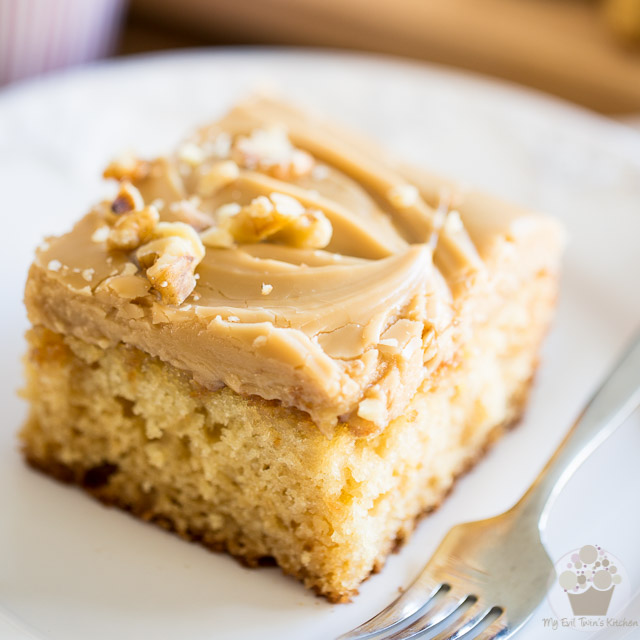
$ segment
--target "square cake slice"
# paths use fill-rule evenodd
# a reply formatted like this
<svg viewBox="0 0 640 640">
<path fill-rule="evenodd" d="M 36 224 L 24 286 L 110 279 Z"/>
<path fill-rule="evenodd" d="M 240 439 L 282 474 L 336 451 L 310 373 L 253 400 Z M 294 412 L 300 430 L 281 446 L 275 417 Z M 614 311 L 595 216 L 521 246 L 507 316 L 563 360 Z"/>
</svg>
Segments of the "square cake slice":
<svg viewBox="0 0 640 640">
<path fill-rule="evenodd" d="M 114 198 L 96 205 L 68 234 L 47 239 L 37 252 L 26 283 L 25 300 L 30 321 L 26 392 L 31 414 L 21 433 L 25 457 L 32 466 L 60 479 L 80 484 L 96 497 L 254 565 L 266 557 L 334 603 L 348 600 L 422 515 L 438 506 L 456 479 L 521 414 L 556 298 L 562 232 L 554 221 L 397 162 L 375 146 L 301 111 L 267 98 L 251 98 L 180 146 L 174 154 L 149 161 L 127 156 L 109 165 L 104 174 L 119 184 Z"/>
</svg>

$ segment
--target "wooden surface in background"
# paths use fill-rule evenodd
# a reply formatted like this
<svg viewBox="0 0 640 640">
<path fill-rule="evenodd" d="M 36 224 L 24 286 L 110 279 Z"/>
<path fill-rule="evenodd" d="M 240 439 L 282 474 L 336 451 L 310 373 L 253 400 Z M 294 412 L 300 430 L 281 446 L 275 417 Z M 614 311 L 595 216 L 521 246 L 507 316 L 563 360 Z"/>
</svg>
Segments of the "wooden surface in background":
<svg viewBox="0 0 640 640">
<path fill-rule="evenodd" d="M 132 0 L 132 12 L 123 38 L 121 52 L 126 53 L 189 46 L 220 44 L 286 44 L 337 47 L 389 53 L 446 64 L 503 78 L 539 89 L 606 113 L 628 113 L 640 111 L 640 48 L 624 45 L 615 40 L 604 24 L 597 3 L 583 0 L 182 0 Z"/>
</svg>

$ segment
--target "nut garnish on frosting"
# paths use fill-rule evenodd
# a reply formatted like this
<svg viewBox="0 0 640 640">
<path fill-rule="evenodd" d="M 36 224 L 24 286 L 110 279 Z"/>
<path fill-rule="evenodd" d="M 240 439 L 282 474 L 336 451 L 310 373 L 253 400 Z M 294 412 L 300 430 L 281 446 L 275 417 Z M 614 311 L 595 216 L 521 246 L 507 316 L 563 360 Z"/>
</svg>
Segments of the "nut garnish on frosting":
<svg viewBox="0 0 640 640">
<path fill-rule="evenodd" d="M 442 204 L 440 212 L 427 203 L 424 188 L 405 170 L 319 123 L 262 99 L 255 108 L 250 101 L 195 137 L 172 156 L 145 161 L 129 156 L 110 164 L 104 175 L 121 181 L 116 199 L 95 208 L 69 237 L 56 240 L 41 256 L 49 274 L 69 284 L 69 291 L 88 291 L 100 304 L 119 305 L 116 317 L 127 318 L 127 341 L 144 349 L 158 327 L 167 327 L 172 339 L 161 344 L 162 357 L 189 371 L 196 382 L 213 388 L 223 383 L 239 393 L 254 394 L 305 410 L 328 436 L 342 420 L 363 435 L 377 432 L 400 411 L 437 362 L 453 358 L 453 310 L 459 284 L 483 266 L 461 216 Z M 73 242 L 84 247 L 75 264 L 68 259 Z M 81 276 L 93 269 L 91 280 Z"/>
<path fill-rule="evenodd" d="M 112 213 L 119 214 L 142 209 L 144 202 L 138 189 L 127 180 L 125 180 L 120 183 L 119 191 L 111 206 Z"/>
<path fill-rule="evenodd" d="M 308 153 L 293 146 L 284 127 L 280 126 L 273 126 L 266 128 L 255 128 L 249 136 L 239 136 L 234 142 L 231 153 L 234 160 L 243 167 L 268 173 L 279 179 L 286 180 L 295 179 L 310 174 L 314 166 L 314 158 Z"/>
<path fill-rule="evenodd" d="M 107 237 L 107 246 L 112 249 L 133 250 L 152 236 L 155 227 L 159 220 L 159 215 L 157 210 L 153 205 L 136 210 L 134 210 L 122 215 L 116 220 Z"/>
<path fill-rule="evenodd" d="M 118 194 L 111 205 L 111 211 L 117 216 L 108 232 L 104 234 L 108 249 L 128 251 L 136 250 L 135 257 L 138 263 L 145 271 L 146 278 L 165 304 L 179 305 L 191 294 L 196 285 L 195 270 L 204 255 L 204 248 L 197 232 L 194 227 L 183 222 L 160 222 L 159 212 L 154 205 L 145 206 L 140 191 L 125 179 L 120 185 Z M 91 236 L 94 241 L 102 239 L 100 226 Z M 137 269 L 134 264 L 129 263 L 136 273 Z M 112 286 L 111 290 L 119 291 Z"/>
<path fill-rule="evenodd" d="M 239 176 L 239 169 L 237 164 L 231 160 L 217 162 L 201 172 L 198 182 L 197 190 L 200 196 L 207 197 L 213 195 L 222 188 L 234 182 Z"/>
<path fill-rule="evenodd" d="M 140 159 L 130 154 L 121 156 L 110 163 L 103 172 L 103 177 L 115 179 L 120 181 L 124 180 L 135 181 L 144 179 L 149 174 L 151 167 L 149 162 Z"/>
<path fill-rule="evenodd" d="M 230 247 L 233 243 L 250 244 L 269 241 L 293 247 L 308 249 L 319 249 L 327 246 L 332 236 L 332 226 L 326 216 L 320 210 L 308 210 L 296 199 L 285 194 L 274 192 L 268 196 L 259 196 L 243 207 L 231 204 L 219 210 L 219 223 L 202 234 L 202 240 L 205 245 L 213 247 Z"/>
<path fill-rule="evenodd" d="M 205 251 L 199 236 L 191 226 L 180 222 L 161 222 L 156 225 L 151 241 L 141 246 L 136 252 L 136 257 L 141 267 L 146 269 L 146 276 L 152 286 L 160 295 L 165 304 L 179 305 L 191 294 L 196 285 L 195 269 L 203 258 Z"/>
</svg>

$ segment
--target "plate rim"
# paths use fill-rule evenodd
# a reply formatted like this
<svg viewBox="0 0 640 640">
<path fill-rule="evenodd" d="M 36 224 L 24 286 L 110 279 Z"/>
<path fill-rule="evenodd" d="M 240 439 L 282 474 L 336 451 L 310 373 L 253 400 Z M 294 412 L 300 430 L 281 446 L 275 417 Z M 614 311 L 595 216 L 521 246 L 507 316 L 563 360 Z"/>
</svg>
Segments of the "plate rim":
<svg viewBox="0 0 640 640">
<path fill-rule="evenodd" d="M 550 109 L 560 116 L 575 116 L 602 130 L 603 135 L 619 137 L 623 136 L 626 140 L 619 140 L 620 148 L 629 152 L 629 160 L 637 164 L 640 172 L 640 131 L 624 123 L 571 101 L 517 82 L 448 65 L 390 54 L 334 48 L 288 46 L 258 46 L 245 46 L 195 47 L 136 53 L 92 61 L 75 67 L 54 70 L 44 75 L 27 78 L 0 87 L 0 109 L 4 108 L 6 102 L 17 100 L 30 93 L 48 89 L 50 85 L 81 79 L 81 77 L 108 74 L 118 70 L 128 72 L 147 65 L 161 65 L 169 61 L 180 61 L 229 58 L 236 59 L 267 56 L 277 59 L 286 59 L 294 55 L 298 58 L 305 57 L 319 62 L 325 59 L 330 62 L 343 59 L 353 64 L 384 65 L 442 78 L 446 78 L 504 95 L 529 109 L 538 108 Z"/>
</svg>

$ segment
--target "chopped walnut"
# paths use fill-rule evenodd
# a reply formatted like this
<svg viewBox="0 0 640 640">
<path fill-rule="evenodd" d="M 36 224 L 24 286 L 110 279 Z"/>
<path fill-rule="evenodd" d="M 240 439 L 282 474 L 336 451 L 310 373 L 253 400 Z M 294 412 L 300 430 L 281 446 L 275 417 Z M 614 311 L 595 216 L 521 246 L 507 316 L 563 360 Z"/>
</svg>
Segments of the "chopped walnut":
<svg viewBox="0 0 640 640">
<path fill-rule="evenodd" d="M 205 158 L 205 153 L 199 146 L 192 142 L 186 142 L 179 148 L 177 156 L 180 161 L 192 167 L 195 167 L 201 164 Z"/>
<path fill-rule="evenodd" d="M 230 248 L 234 246 L 235 242 L 233 237 L 227 228 L 212 226 L 200 235 L 202 243 L 208 247 L 217 248 Z"/>
<path fill-rule="evenodd" d="M 107 246 L 111 249 L 131 250 L 136 248 L 151 238 L 159 219 L 158 211 L 152 205 L 139 210 L 131 211 L 117 218 L 107 237 Z"/>
<path fill-rule="evenodd" d="M 126 180 L 134 182 L 144 179 L 149 175 L 151 167 L 149 162 L 140 159 L 133 155 L 123 155 L 110 163 L 103 172 L 103 178 L 111 178 L 120 181 Z"/>
<path fill-rule="evenodd" d="M 331 239 L 333 230 L 331 223 L 321 211 L 308 211 L 299 216 L 290 224 L 286 226 L 274 235 L 273 239 L 279 243 L 294 247 L 301 248 L 318 249 L 326 247 L 329 243 Z"/>
<path fill-rule="evenodd" d="M 292 145 L 284 128 L 275 126 L 265 129 L 254 129 L 249 136 L 240 136 L 236 139 L 231 152 L 232 157 L 239 165 L 248 169 L 262 171 L 282 180 L 291 180 L 310 174 L 315 164 L 312 156 L 304 150 L 298 149 Z"/>
<path fill-rule="evenodd" d="M 179 305 L 189 296 L 195 287 L 196 282 L 194 278 L 193 267 L 194 257 L 187 255 L 175 255 L 171 253 L 163 253 L 146 272 L 147 278 L 154 289 L 160 293 L 163 303 L 168 304 Z"/>
<path fill-rule="evenodd" d="M 185 241 L 188 245 L 190 254 L 199 262 L 204 258 L 205 250 L 198 234 L 190 225 L 179 222 L 159 222 L 154 229 L 153 237 L 158 239 L 165 238 L 179 238 Z"/>
<path fill-rule="evenodd" d="M 116 214 L 122 214 L 130 211 L 141 210 L 144 206 L 144 202 L 139 190 L 128 181 L 122 181 L 118 193 L 111 206 L 111 211 Z"/>
<path fill-rule="evenodd" d="M 265 196 L 259 196 L 245 206 L 235 215 L 228 219 L 229 230 L 235 241 L 242 243 L 254 243 L 259 242 L 276 232 L 288 222 L 290 219 L 278 213 L 270 199 Z"/>
<path fill-rule="evenodd" d="M 191 200 L 182 200 L 172 203 L 163 213 L 164 219 L 171 222 L 182 222 L 187 224 L 199 231 L 203 230 L 211 226 L 212 220 L 210 215 L 200 210 L 196 204 Z"/>
<path fill-rule="evenodd" d="M 270 199 L 279 215 L 283 216 L 289 219 L 294 219 L 306 212 L 304 206 L 296 199 L 285 194 L 275 192 L 270 195 Z"/>
<path fill-rule="evenodd" d="M 227 160 L 215 164 L 202 173 L 199 178 L 197 188 L 197 192 L 204 197 L 208 197 L 213 195 L 218 191 L 236 180 L 239 176 L 239 169 L 237 164 L 231 160 Z"/>
<path fill-rule="evenodd" d="M 213 247 L 229 247 L 236 243 L 244 243 L 249 244 L 269 240 L 290 246 L 302 248 L 324 248 L 329 242 L 332 235 L 331 223 L 321 211 L 308 211 L 296 198 L 280 193 L 272 193 L 269 197 L 259 196 L 243 207 L 227 205 L 219 209 L 217 224 L 204 232 L 201 237 L 204 244 Z"/>
<path fill-rule="evenodd" d="M 204 256 L 204 248 L 198 235 L 193 228 L 186 224 L 177 222 L 171 223 L 164 222 L 156 225 L 152 240 L 138 249 L 136 256 L 142 268 L 146 270 L 146 275 L 153 288 L 160 294 L 162 301 L 166 304 L 180 304 L 191 294 L 196 284 L 195 269 Z"/>
</svg>

